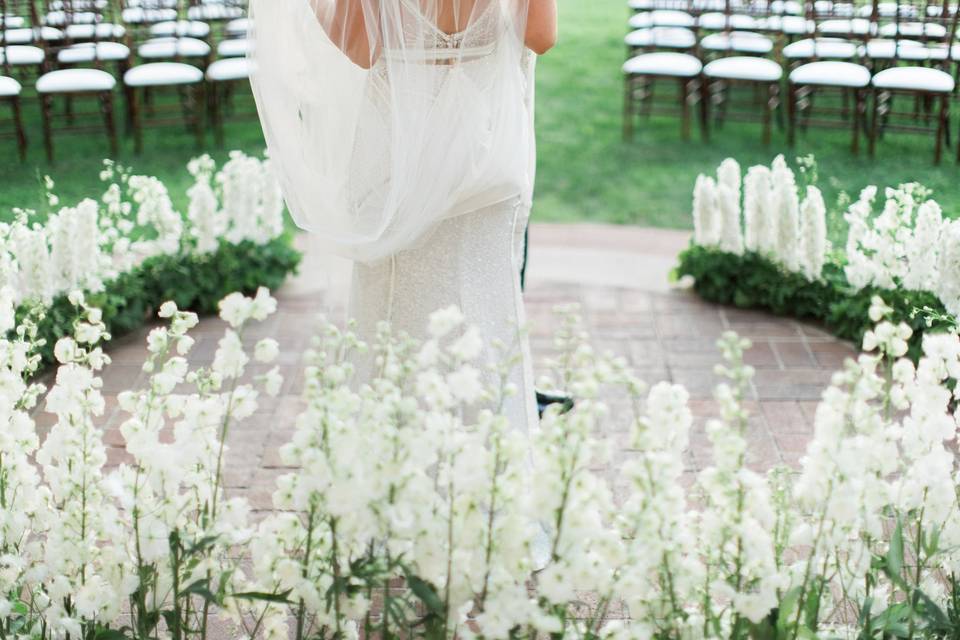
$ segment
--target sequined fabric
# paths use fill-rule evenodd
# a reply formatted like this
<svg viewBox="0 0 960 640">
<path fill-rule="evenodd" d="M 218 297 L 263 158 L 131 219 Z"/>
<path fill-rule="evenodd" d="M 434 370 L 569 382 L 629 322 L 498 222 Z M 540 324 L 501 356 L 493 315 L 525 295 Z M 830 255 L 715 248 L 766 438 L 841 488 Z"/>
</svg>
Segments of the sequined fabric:
<svg viewBox="0 0 960 640">
<path fill-rule="evenodd" d="M 528 433 L 537 421 L 531 354 L 527 340 L 518 335 L 518 327 L 524 326 L 525 320 L 519 277 L 523 248 L 523 235 L 529 213 L 518 197 L 500 204 L 444 220 L 414 248 L 373 263 L 355 263 L 351 284 L 350 316 L 357 321 L 359 335 L 372 340 L 379 320 L 389 320 L 395 330 L 424 340 L 429 315 L 435 310 L 455 305 L 461 309 L 468 323 L 478 326 L 485 339 L 482 361 L 498 360 L 497 354 L 490 344 L 495 338 L 518 349 L 520 357 L 509 378 L 519 392 L 508 399 L 504 410 L 513 427 Z M 361 380 L 370 374 L 370 362 L 360 362 L 357 367 Z M 491 378 L 485 382 L 496 386 L 497 381 Z"/>
</svg>

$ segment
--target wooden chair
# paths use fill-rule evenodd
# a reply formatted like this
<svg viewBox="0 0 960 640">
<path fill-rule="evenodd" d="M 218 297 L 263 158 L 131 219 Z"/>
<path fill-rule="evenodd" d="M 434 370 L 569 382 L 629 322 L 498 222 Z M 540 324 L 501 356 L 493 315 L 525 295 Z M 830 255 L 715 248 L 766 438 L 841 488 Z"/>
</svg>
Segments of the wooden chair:
<svg viewBox="0 0 960 640">
<path fill-rule="evenodd" d="M 927 46 L 925 42 L 901 37 L 909 33 L 919 33 L 925 40 L 938 37 L 937 23 L 929 24 L 936 18 L 945 33 L 944 44 L 948 45 L 955 40 L 959 12 L 950 12 L 946 1 L 939 17 L 933 18 L 925 6 L 917 14 L 912 27 L 904 28 L 902 7 L 897 9 L 892 28 L 886 31 L 892 34 L 889 66 L 874 74 L 871 84 L 873 99 L 873 114 L 870 138 L 870 154 L 874 156 L 877 141 L 882 134 L 891 130 L 934 134 L 934 163 L 939 163 L 948 132 L 949 106 L 957 84 L 950 70 L 948 56 L 930 55 L 938 49 Z M 894 101 L 897 96 L 912 98 L 913 110 L 895 110 Z M 958 147 L 958 161 L 960 161 L 960 147 Z"/>
<path fill-rule="evenodd" d="M 7 11 L 7 0 L 0 0 L 0 26 L 0 75 L 0 100 L 8 104 L 11 111 L 11 117 L 9 121 L 11 132 L 5 135 L 14 137 L 17 143 L 18 154 L 22 163 L 26 160 L 27 146 L 27 140 L 22 118 L 21 98 L 22 84 L 12 76 L 12 60 L 16 57 L 10 51 L 19 45 L 4 45 L 5 38 L 2 38 L 8 25 L 18 25 L 23 24 L 13 20 L 8 20 L 6 16 L 17 17 Z"/>
<path fill-rule="evenodd" d="M 73 0 L 62 0 L 63 6 L 62 38 L 58 40 L 43 39 L 46 50 L 46 66 L 43 74 L 37 79 L 36 90 L 41 103 L 45 148 L 48 159 L 52 162 L 54 158 L 54 133 L 58 131 L 87 132 L 100 129 L 89 122 L 91 116 L 98 115 L 93 111 L 75 113 L 72 107 L 75 101 L 93 100 L 97 102 L 107 136 L 111 153 L 116 156 L 118 148 L 114 117 L 114 90 L 117 81 L 114 76 L 103 70 L 101 57 L 96 54 L 100 51 L 99 29 L 94 28 L 88 33 L 91 37 L 84 46 L 89 46 L 92 53 L 88 58 L 72 60 L 62 58 L 62 51 L 78 51 L 72 48 L 77 44 L 67 36 L 72 25 L 97 25 L 96 20 L 92 23 L 84 16 L 80 22 L 73 22 L 73 17 L 80 11 L 75 11 Z M 62 97 L 67 107 L 67 114 L 62 119 L 54 113 L 54 100 Z M 86 11 L 86 5 L 80 4 L 81 11 Z M 78 124 L 74 123 L 77 119 L 82 121 Z"/>
<path fill-rule="evenodd" d="M 859 50 L 855 42 L 841 37 L 823 37 L 819 29 L 820 24 L 814 3 L 810 2 L 807 6 L 815 28 L 812 36 L 785 47 L 785 53 L 791 46 L 796 45 L 787 59 L 791 65 L 787 78 L 788 96 L 788 144 L 795 144 L 798 129 L 806 129 L 811 126 L 830 128 L 849 128 L 851 132 L 851 149 L 854 154 L 859 152 L 861 130 L 865 127 L 866 98 L 871 76 L 870 69 L 859 63 Z M 814 113 L 814 98 L 818 95 L 825 97 L 838 97 L 841 105 L 818 105 Z M 870 34 L 871 28 L 867 27 L 865 33 Z"/>
</svg>

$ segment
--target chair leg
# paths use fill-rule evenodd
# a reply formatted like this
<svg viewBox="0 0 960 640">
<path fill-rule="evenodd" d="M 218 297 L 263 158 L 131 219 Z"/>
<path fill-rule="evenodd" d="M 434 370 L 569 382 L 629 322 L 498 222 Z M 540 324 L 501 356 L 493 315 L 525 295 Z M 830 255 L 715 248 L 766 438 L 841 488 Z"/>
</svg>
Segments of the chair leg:
<svg viewBox="0 0 960 640">
<path fill-rule="evenodd" d="M 131 88 L 129 95 L 129 115 L 134 137 L 134 147 L 137 154 L 142 153 L 143 143 L 143 133 L 137 93 L 136 88 Z"/>
<path fill-rule="evenodd" d="M 115 158 L 118 154 L 118 143 L 114 115 L 113 96 L 113 92 L 106 92 L 100 95 L 101 109 L 107 131 L 111 154 Z"/>
<path fill-rule="evenodd" d="M 679 88 L 681 107 L 681 138 L 685 141 L 690 139 L 690 113 L 688 96 L 690 79 L 681 79 L 679 82 Z"/>
<path fill-rule="evenodd" d="M 872 115 L 869 129 L 868 144 L 868 153 L 870 157 L 874 157 L 879 128 L 879 101 L 880 103 L 879 93 L 875 88 L 870 93 L 872 100 Z"/>
<path fill-rule="evenodd" d="M 40 98 L 43 124 L 44 142 L 47 159 L 52 164 L 54 160 L 54 150 L 52 136 L 52 123 L 53 119 L 52 108 L 52 97 L 48 94 L 41 94 Z"/>
<path fill-rule="evenodd" d="M 863 96 L 863 92 L 859 89 L 853 89 L 853 102 L 854 102 L 852 122 L 852 137 L 851 148 L 853 154 L 859 155 L 859 145 L 861 122 L 865 115 L 865 106 Z"/>
<path fill-rule="evenodd" d="M 797 102 L 796 86 L 792 83 L 788 81 L 788 112 L 787 135 L 788 146 L 794 146 L 796 137 L 797 119 Z"/>
<path fill-rule="evenodd" d="M 942 151 L 947 118 L 948 120 L 948 95 L 945 94 L 940 97 L 940 105 L 936 135 L 936 139 L 934 155 L 934 164 L 939 164 L 942 156 Z"/>
<path fill-rule="evenodd" d="M 763 127 L 762 142 L 766 147 L 771 143 L 773 114 L 777 106 L 778 100 L 779 86 L 775 83 L 769 83 L 767 90 L 767 100 L 764 106 L 763 119 Z M 761 87 L 758 83 L 756 87 Z"/>
<path fill-rule="evenodd" d="M 633 97 L 634 95 L 634 88 L 632 76 L 626 74 L 625 79 L 624 98 L 623 121 L 623 129 L 622 134 L 623 140 L 628 141 L 633 140 L 633 129 L 634 107 Z"/>
<path fill-rule="evenodd" d="M 705 76 L 701 77 L 699 89 L 700 93 L 700 116 L 702 136 L 705 142 L 709 142 L 710 138 L 710 80 Z"/>
<path fill-rule="evenodd" d="M 12 111 L 19 156 L 21 162 L 25 162 L 27 155 L 27 141 L 24 127 L 22 117 L 20 100 L 19 96 L 14 96 L 11 102 Z"/>
</svg>

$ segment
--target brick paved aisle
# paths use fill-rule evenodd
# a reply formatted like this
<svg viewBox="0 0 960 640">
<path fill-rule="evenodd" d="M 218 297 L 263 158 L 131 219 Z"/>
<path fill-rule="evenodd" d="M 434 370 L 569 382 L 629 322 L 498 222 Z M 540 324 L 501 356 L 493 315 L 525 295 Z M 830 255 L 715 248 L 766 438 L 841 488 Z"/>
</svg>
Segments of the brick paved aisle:
<svg viewBox="0 0 960 640">
<path fill-rule="evenodd" d="M 688 291 L 671 290 L 666 279 L 677 252 L 687 244 L 687 233 L 592 225 L 534 225 L 531 234 L 531 261 L 528 274 L 527 309 L 533 327 L 532 344 L 538 363 L 550 351 L 553 326 L 552 309 L 557 303 L 580 302 L 596 347 L 624 355 L 648 383 L 667 380 L 684 384 L 690 391 L 698 423 L 692 435 L 689 459 L 691 473 L 705 464 L 708 445 L 703 422 L 716 411 L 710 393 L 715 380 L 712 366 L 720 359 L 714 343 L 723 330 L 732 329 L 755 342 L 747 360 L 758 369 L 749 405 L 753 415 L 750 439 L 752 464 L 761 469 L 782 463 L 796 465 L 812 433 L 812 416 L 816 401 L 832 373 L 854 350 L 816 327 L 755 312 L 748 312 L 704 303 Z M 325 300 L 321 283 L 322 258 L 309 250 L 309 236 L 299 237 L 307 254 L 300 276 L 275 293 L 279 301 L 278 313 L 244 337 L 252 343 L 267 334 L 279 340 L 282 350 L 280 362 L 285 383 L 279 398 L 261 397 L 260 411 L 231 432 L 226 484 L 232 491 L 247 496 L 256 510 L 268 509 L 275 478 L 283 472 L 277 449 L 290 438 L 303 380 L 299 361 Z M 107 399 L 109 462 L 116 465 L 126 457 L 118 427 L 123 417 L 116 409 L 116 393 L 144 380 L 141 365 L 145 356 L 146 329 L 116 340 L 108 350 L 114 362 L 104 371 L 104 394 Z M 190 357 L 194 363 L 210 363 L 224 326 L 217 318 L 203 320 L 194 334 L 198 342 Z M 611 436 L 626 446 L 626 427 L 613 419 Z M 616 458 L 617 464 L 631 454 L 625 447 Z M 39 413 L 38 423 L 50 422 Z"/>
</svg>

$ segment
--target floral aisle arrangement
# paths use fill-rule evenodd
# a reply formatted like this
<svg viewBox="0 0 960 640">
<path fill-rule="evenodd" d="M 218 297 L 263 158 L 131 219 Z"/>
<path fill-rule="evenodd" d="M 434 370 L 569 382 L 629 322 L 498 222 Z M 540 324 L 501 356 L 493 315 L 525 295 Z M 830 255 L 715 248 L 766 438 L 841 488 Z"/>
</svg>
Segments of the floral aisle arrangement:
<svg viewBox="0 0 960 640">
<path fill-rule="evenodd" d="M 71 291 L 84 290 L 90 303 L 101 309 L 104 325 L 114 334 L 141 325 L 157 300 L 173 299 L 182 307 L 209 313 L 218 300 L 233 290 L 253 291 L 260 285 L 275 287 L 297 266 L 300 255 L 292 248 L 290 235 L 284 233 L 282 199 L 268 162 L 235 151 L 219 171 L 209 155 L 192 160 L 187 167 L 196 181 L 188 191 L 189 206 L 185 216 L 176 210 L 164 184 L 154 177 L 138 175 L 107 160 L 99 177 L 107 185 L 100 200 L 86 199 L 75 206 L 61 206 L 50 177 L 44 179 L 48 211 L 15 210 L 13 222 L 0 224 L 0 285 L 12 298 L 22 318 L 38 305 L 46 309 L 38 329 L 48 340 L 42 351 L 45 361 L 53 362 L 52 346 L 67 330 L 72 307 L 66 295 Z"/>
<path fill-rule="evenodd" d="M 922 185 L 908 184 L 886 189 L 883 208 L 875 212 L 878 188 L 869 186 L 846 208 L 847 238 L 843 247 L 831 247 L 827 237 L 827 211 L 821 191 L 811 183 L 800 189 L 796 176 L 780 155 L 770 167 L 752 166 L 741 181 L 739 165 L 730 158 L 719 166 L 717 178 L 699 176 L 693 194 L 694 238 L 689 249 L 681 254 L 677 275 L 694 277 L 696 291 L 708 300 L 746 307 L 763 307 L 781 314 L 820 320 L 841 336 L 859 341 L 874 320 L 867 315 L 873 296 L 880 295 L 887 301 L 897 319 L 908 323 L 915 332 L 910 351 L 915 358 L 920 352 L 923 331 L 952 325 L 960 309 L 960 264 L 957 247 L 960 236 L 960 223 L 943 218 L 941 209 Z M 816 176 L 809 159 L 802 167 L 806 176 Z"/>
<path fill-rule="evenodd" d="M 504 382 L 514 348 L 501 344 L 502 363 L 479 361 L 482 336 L 453 308 L 431 316 L 428 339 L 420 344 L 381 326 L 374 342 L 365 345 L 350 329 L 323 323 L 305 359 L 303 408 L 280 455 L 293 469 L 276 482 L 273 511 L 254 525 L 246 501 L 225 491 L 223 481 L 234 425 L 254 413 L 260 393 L 277 394 L 283 381 L 271 366 L 280 346 L 268 337 L 245 350 L 247 328 L 274 312 L 275 302 L 262 288 L 253 298 L 233 293 L 218 304 L 226 327 L 210 367 L 191 368 L 187 362 L 197 317 L 168 301 L 158 311 L 167 324 L 149 333 L 148 385 L 120 394 L 121 432 L 132 462 L 106 471 L 100 372 L 110 359 L 95 344 L 106 336 L 100 313 L 80 294 L 72 294 L 72 334 L 57 341 L 58 374 L 51 390 L 24 381 L 38 364 L 36 326 L 27 320 L 0 342 L 4 427 L 0 437 L 0 638 L 166 639 L 205 638 L 512 638 L 943 638 L 960 631 L 958 462 L 951 448 L 956 436 L 960 335 L 926 333 L 918 363 L 905 358 L 911 328 L 890 320 L 890 308 L 878 299 L 872 302 L 877 324 L 864 341 L 868 352 L 836 374 L 816 413 L 816 431 L 798 471 L 753 472 L 746 442 L 748 415 L 743 399 L 753 373 L 742 361 L 749 342 L 729 333 L 718 342 L 724 359 L 715 393 L 720 414 L 706 424 L 713 458 L 687 483 L 684 456 L 694 422 L 685 389 L 663 381 L 648 388 L 617 359 L 593 352 L 574 309 L 566 309 L 556 339 L 555 378 L 579 399 L 568 414 L 551 409 L 533 435 L 514 432 L 498 408 L 513 389 Z M 614 436 L 606 426 L 615 410 L 630 423 L 629 456 L 611 472 Z M 36 407 L 56 415 L 56 424 L 42 442 L 31 415 Z M 9 295 L 1 317 L 12 328 Z"/>
</svg>

